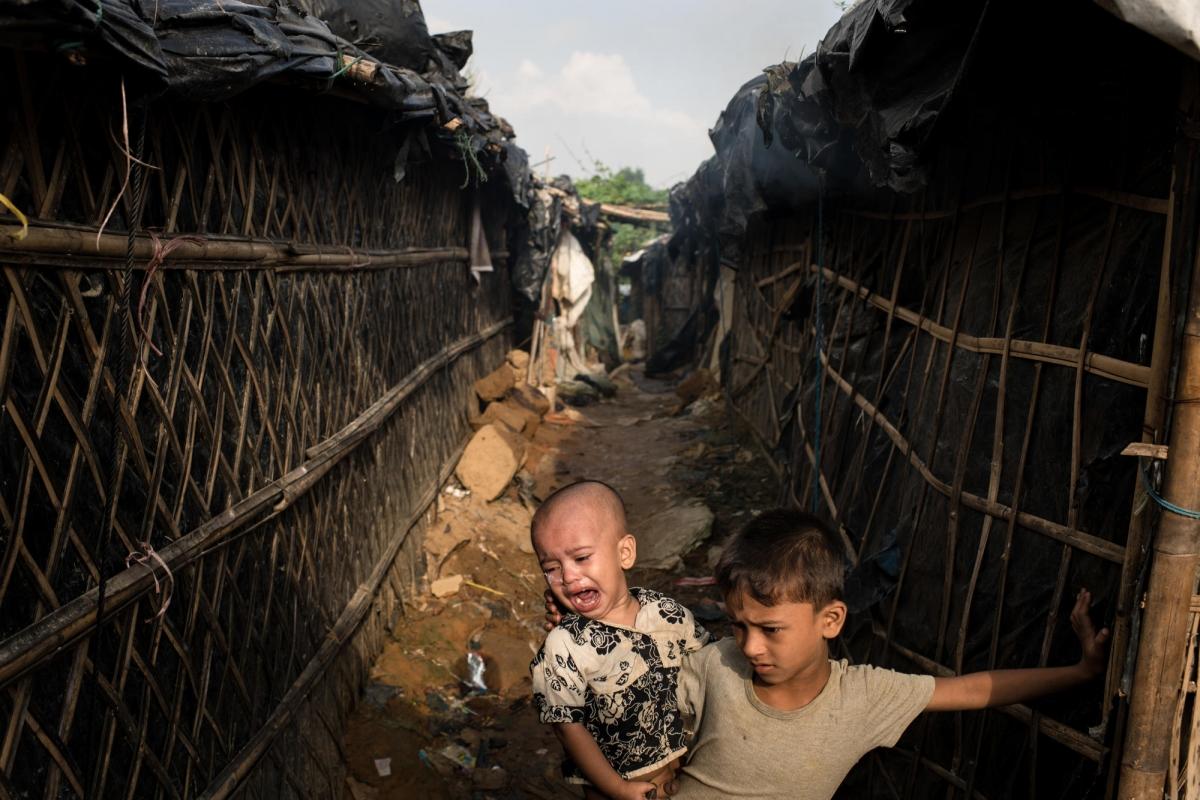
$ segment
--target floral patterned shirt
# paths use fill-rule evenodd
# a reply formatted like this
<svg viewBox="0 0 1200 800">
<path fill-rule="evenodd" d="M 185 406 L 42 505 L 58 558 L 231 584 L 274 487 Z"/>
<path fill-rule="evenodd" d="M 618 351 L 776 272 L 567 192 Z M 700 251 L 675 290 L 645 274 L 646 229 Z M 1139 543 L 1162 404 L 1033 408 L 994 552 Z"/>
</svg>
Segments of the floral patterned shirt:
<svg viewBox="0 0 1200 800">
<path fill-rule="evenodd" d="M 551 633 L 530 665 L 534 704 L 543 723 L 584 723 L 610 764 L 626 780 L 650 774 L 686 752 L 683 723 L 677 697 L 678 680 L 683 654 L 698 650 L 713 639 L 682 604 L 655 591 L 636 587 L 629 590 L 641 606 L 632 629 L 569 613 Z M 569 758 L 564 761 L 564 774 L 571 783 L 587 783 L 577 766 Z"/>
</svg>

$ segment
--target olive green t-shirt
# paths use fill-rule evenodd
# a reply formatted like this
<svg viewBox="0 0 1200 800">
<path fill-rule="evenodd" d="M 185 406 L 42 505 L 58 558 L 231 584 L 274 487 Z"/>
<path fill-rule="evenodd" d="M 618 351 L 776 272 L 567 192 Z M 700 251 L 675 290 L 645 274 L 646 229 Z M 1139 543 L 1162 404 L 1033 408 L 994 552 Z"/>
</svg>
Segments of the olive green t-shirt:
<svg viewBox="0 0 1200 800">
<path fill-rule="evenodd" d="M 811 703 L 795 711 L 782 711 L 769 707 L 756 697 L 751 681 L 752 671 L 733 639 L 726 639 L 692 654 L 685 663 L 680 682 L 680 710 L 694 714 L 696 734 L 679 778 L 678 799 L 747 798 L 790 800 L 829 800 L 854 764 L 872 748 L 893 746 L 910 723 L 924 710 L 933 695 L 933 676 L 905 674 L 865 665 L 850 666 L 846 661 L 830 661 L 832 670 L 827 685 Z"/>
</svg>

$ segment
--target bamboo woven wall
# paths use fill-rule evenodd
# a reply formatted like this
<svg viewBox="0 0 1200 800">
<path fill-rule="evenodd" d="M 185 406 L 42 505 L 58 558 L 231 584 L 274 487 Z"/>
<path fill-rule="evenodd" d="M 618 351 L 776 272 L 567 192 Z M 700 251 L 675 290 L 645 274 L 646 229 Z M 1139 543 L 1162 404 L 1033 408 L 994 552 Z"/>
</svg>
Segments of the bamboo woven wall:
<svg viewBox="0 0 1200 800">
<path fill-rule="evenodd" d="M 854 659 L 936 674 L 1073 661 L 1079 653 L 1066 618 L 1078 587 L 1087 586 L 1099 597 L 1093 616 L 1116 631 L 1104 693 L 1094 686 L 1028 707 L 922 718 L 894 751 L 878 752 L 861 765 L 843 791 L 847 797 L 1102 797 L 1111 792 L 1121 715 L 1107 701 L 1128 689 L 1127 651 L 1142 572 L 1142 550 L 1154 511 L 1136 480 L 1137 460 L 1118 455 L 1130 441 L 1164 441 L 1164 393 L 1174 323 L 1160 302 L 1179 289 L 1161 268 L 1183 244 L 1172 239 L 1172 222 L 1183 204 L 1197 201 L 1169 193 L 1176 147 L 1174 81 L 1138 88 L 1137 76 L 1104 73 L 1093 80 L 1123 116 L 1088 120 L 1090 138 L 1054 128 L 1034 112 L 1021 119 L 989 113 L 978 97 L 941 141 L 928 189 L 914 196 L 828 197 L 817 209 L 755 220 L 745 238 L 725 381 L 731 403 L 778 470 L 784 499 L 835 519 L 856 572 L 850 587 L 851 622 L 843 644 Z M 825 235 L 817 253 L 818 223 Z"/>
<path fill-rule="evenodd" d="M 469 431 L 462 408 L 472 380 L 504 357 L 510 313 L 507 269 L 499 268 L 475 287 L 465 263 L 471 192 L 463 191 L 461 163 L 410 165 L 402 182 L 392 180 L 399 135 L 382 114 L 335 99 L 296 95 L 277 88 L 213 106 L 158 99 L 149 105 L 142 161 L 147 163 L 143 212 L 131 185 L 98 244 L 95 233 L 123 183 L 121 81 L 103 69 L 77 70 L 3 51 L 0 58 L 14 68 L 0 135 L 0 191 L 33 218 L 29 236 L 17 242 L 14 226 L 0 227 L 0 602 L 0 797 L 222 797 L 236 790 L 255 798 L 341 796 L 340 732 L 385 633 L 404 613 L 400 600 L 422 571 L 419 540 L 430 504 Z M 143 232 L 133 239 L 132 308 L 141 321 L 128 337 L 133 379 L 122 381 L 120 298 L 128 222 L 163 239 L 197 233 L 205 239 L 180 245 L 151 275 L 154 241 Z M 507 210 L 501 190 L 484 203 L 489 230 L 501 230 Z M 130 90 L 130 143 L 136 149 L 141 116 Z"/>
</svg>

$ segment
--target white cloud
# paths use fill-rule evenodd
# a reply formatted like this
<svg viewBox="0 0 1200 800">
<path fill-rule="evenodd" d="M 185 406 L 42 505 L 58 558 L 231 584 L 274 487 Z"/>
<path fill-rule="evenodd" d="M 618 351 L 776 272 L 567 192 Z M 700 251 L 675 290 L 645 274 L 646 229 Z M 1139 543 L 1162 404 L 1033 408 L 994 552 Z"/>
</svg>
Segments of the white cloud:
<svg viewBox="0 0 1200 800">
<path fill-rule="evenodd" d="M 543 77 L 543 73 L 537 64 L 528 59 L 522 59 L 517 69 L 517 77 L 523 80 L 536 80 Z"/>
<path fill-rule="evenodd" d="M 519 125 L 521 116 L 533 114 L 543 118 L 550 111 L 559 119 L 559 137 L 585 122 L 597 128 L 606 128 L 613 123 L 635 126 L 641 137 L 684 140 L 703 151 L 707 146 L 707 126 L 680 110 L 655 107 L 639 89 L 632 71 L 621 54 L 574 51 L 556 73 L 547 75 L 541 67 L 529 59 L 523 59 L 509 80 L 490 81 L 489 102 L 494 110 Z"/>
</svg>

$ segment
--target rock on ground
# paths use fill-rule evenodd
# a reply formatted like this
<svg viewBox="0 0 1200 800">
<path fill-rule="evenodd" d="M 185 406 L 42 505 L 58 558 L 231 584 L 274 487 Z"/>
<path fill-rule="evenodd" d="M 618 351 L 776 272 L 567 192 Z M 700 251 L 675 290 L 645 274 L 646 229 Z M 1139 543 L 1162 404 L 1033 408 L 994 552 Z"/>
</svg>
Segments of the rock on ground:
<svg viewBox="0 0 1200 800">
<path fill-rule="evenodd" d="M 513 369 L 506 363 L 474 383 L 474 390 L 480 401 L 485 403 L 503 399 L 505 395 L 514 385 Z"/>
<path fill-rule="evenodd" d="M 518 405 L 532 411 L 540 416 L 547 414 L 550 410 L 550 401 L 542 391 L 526 383 L 519 382 L 507 393 L 507 401 Z"/>
<path fill-rule="evenodd" d="M 711 532 L 714 519 L 712 511 L 701 501 L 689 500 L 653 514 L 634 526 L 634 531 L 638 544 L 638 554 L 637 565 L 644 568 L 670 570 L 679 565 L 682 557 L 708 538 Z"/>
<path fill-rule="evenodd" d="M 493 402 L 489 403 L 483 414 L 470 421 L 471 426 L 477 430 L 488 424 L 501 423 L 530 439 L 534 436 L 541 421 L 541 417 L 536 413 L 509 400 L 502 402 Z"/>
<path fill-rule="evenodd" d="M 464 579 L 463 575 L 452 575 L 433 581 L 430 586 L 430 590 L 434 597 L 441 598 L 447 597 L 458 593 L 462 586 Z"/>
<path fill-rule="evenodd" d="M 513 373 L 515 382 L 519 385 L 527 380 L 529 360 L 531 355 L 525 351 L 516 349 L 509 351 L 506 357 L 506 361 Z"/>
<path fill-rule="evenodd" d="M 457 476 L 465 488 L 484 500 L 490 501 L 502 494 L 523 462 L 526 444 L 523 438 L 503 425 L 488 424 L 479 429 L 468 444 L 455 470 Z"/>
</svg>

